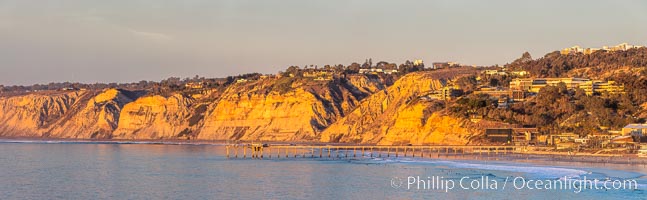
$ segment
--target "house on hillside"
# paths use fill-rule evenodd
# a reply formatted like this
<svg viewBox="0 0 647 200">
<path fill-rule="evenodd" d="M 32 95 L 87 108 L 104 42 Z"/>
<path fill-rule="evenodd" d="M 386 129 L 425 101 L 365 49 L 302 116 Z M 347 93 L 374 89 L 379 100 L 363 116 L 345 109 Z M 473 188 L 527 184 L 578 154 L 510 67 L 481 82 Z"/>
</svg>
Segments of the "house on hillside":
<svg viewBox="0 0 647 200">
<path fill-rule="evenodd" d="M 187 88 L 196 89 L 202 89 L 204 87 L 205 83 L 203 82 L 189 82 L 185 84 L 186 89 Z"/>
<path fill-rule="evenodd" d="M 647 133 L 647 124 L 629 124 L 622 128 L 622 135 L 625 136 L 630 136 L 641 137 L 646 135 Z"/>
</svg>

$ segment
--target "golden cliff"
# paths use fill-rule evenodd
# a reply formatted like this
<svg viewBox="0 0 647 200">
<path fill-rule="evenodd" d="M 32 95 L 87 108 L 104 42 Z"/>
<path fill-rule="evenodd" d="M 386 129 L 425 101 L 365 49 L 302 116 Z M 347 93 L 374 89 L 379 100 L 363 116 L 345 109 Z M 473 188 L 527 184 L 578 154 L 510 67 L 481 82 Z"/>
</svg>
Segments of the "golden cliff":
<svg viewBox="0 0 647 200">
<path fill-rule="evenodd" d="M 469 137 L 477 132 L 466 127 L 468 121 L 443 115 L 439 107 L 438 102 L 419 99 L 434 90 L 439 90 L 447 84 L 447 80 L 461 75 L 437 71 L 432 72 L 421 72 L 409 74 L 396 81 L 394 85 L 367 98 L 351 113 L 326 129 L 321 135 L 320 142 L 338 142 L 367 143 L 388 145 L 393 144 L 465 144 L 469 142 Z"/>
<path fill-rule="evenodd" d="M 341 117 L 354 108 L 356 104 L 373 90 L 382 86 L 367 79 L 350 79 L 354 81 L 343 82 L 305 81 L 287 77 L 276 80 L 265 80 L 249 83 L 240 83 L 228 88 L 216 103 L 212 104 L 204 121 L 204 125 L 197 139 L 220 140 L 259 140 L 282 141 L 310 141 L 317 140 L 320 132 Z M 360 87 L 353 86 L 353 82 L 363 85 Z"/>
<path fill-rule="evenodd" d="M 56 92 L 40 94 L 33 94 L 22 96 L 0 98 L 0 133 L 2 136 L 25 137 L 79 138 L 110 138 L 113 131 L 117 126 L 121 107 L 132 100 L 120 90 L 112 89 L 100 92 L 82 91 L 60 92 Z"/>
<path fill-rule="evenodd" d="M 56 120 L 67 114 L 73 105 L 77 105 L 80 98 L 88 96 L 87 92 L 68 92 L 57 94 L 45 94 L 41 95 L 35 94 L 6 98 L 0 98 L 0 130 L 3 136 L 20 136 L 37 137 L 48 136 L 47 131 L 50 126 L 56 123 Z"/>
<path fill-rule="evenodd" d="M 183 139 L 218 140 L 344 142 L 391 144 L 426 144 L 430 143 L 463 144 L 467 142 L 471 132 L 465 121 L 447 116 L 438 108 L 438 102 L 418 100 L 420 96 L 444 86 L 455 74 L 446 74 L 441 71 L 415 73 L 404 76 L 388 88 L 390 80 L 385 80 L 378 76 L 354 75 L 332 80 L 317 80 L 290 77 L 261 79 L 247 82 L 240 82 L 199 94 L 177 91 L 164 96 L 116 89 L 109 89 L 101 91 L 59 91 L 41 92 L 24 95 L 0 97 L 0 137 L 32 137 L 98 139 Z"/>
<path fill-rule="evenodd" d="M 189 119 L 192 114 L 191 107 L 194 103 L 194 99 L 178 94 L 167 98 L 158 95 L 139 98 L 135 101 L 125 105 L 121 111 L 119 118 L 119 123 L 117 128 L 113 134 L 113 138 L 120 139 L 177 139 L 183 131 L 189 128 Z"/>
<path fill-rule="evenodd" d="M 127 92 L 115 89 L 109 89 L 95 95 L 90 93 L 80 100 L 78 105 L 73 105 L 73 108 L 60 119 L 58 124 L 54 125 L 49 131 L 49 137 L 68 138 L 111 138 L 112 133 L 119 123 L 119 119 L 121 108 L 126 104 L 132 101 L 137 96 L 131 95 Z"/>
</svg>

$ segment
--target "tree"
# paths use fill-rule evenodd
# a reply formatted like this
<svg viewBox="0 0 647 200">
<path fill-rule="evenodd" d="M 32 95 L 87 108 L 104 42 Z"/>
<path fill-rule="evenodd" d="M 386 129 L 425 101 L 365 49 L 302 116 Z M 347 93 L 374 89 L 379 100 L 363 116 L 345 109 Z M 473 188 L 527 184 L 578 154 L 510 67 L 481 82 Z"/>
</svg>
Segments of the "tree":
<svg viewBox="0 0 647 200">
<path fill-rule="evenodd" d="M 462 89 L 463 89 L 465 93 L 469 93 L 475 89 L 477 85 L 478 81 L 476 80 L 476 76 L 472 76 L 474 75 L 470 76 L 465 76 L 458 79 L 455 83 L 457 85 Z"/>
<path fill-rule="evenodd" d="M 347 71 L 351 73 L 358 73 L 360 68 L 360 64 L 356 63 L 353 63 L 347 67 Z"/>
<path fill-rule="evenodd" d="M 490 79 L 490 81 L 489 85 L 492 87 L 500 86 L 499 85 L 499 80 L 495 78 L 491 78 L 493 79 Z"/>
<path fill-rule="evenodd" d="M 529 52 L 524 52 L 522 55 L 520 62 L 521 60 L 521 62 L 525 62 L 532 61 L 532 57 Z"/>
<path fill-rule="evenodd" d="M 295 76 L 297 76 L 299 74 L 300 70 L 301 69 L 297 66 L 291 66 L 287 68 L 285 73 L 284 76 L 289 76 L 291 74 Z"/>
</svg>

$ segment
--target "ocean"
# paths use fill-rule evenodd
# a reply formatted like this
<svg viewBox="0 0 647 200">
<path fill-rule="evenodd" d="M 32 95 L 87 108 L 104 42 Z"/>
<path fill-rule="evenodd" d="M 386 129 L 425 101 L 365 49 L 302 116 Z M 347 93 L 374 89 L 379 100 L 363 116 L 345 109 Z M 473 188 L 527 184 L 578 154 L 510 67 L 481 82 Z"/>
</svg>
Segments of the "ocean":
<svg viewBox="0 0 647 200">
<path fill-rule="evenodd" d="M 142 142 L 128 142 L 122 143 L 102 142 L 36 141 L 0 140 L 0 199 L 647 199 L 647 171 L 645 166 L 635 165 L 595 164 L 538 161 L 534 162 L 490 161 L 418 158 L 372 158 L 338 159 L 316 158 L 226 159 L 224 146 L 207 144 L 158 144 Z"/>
</svg>

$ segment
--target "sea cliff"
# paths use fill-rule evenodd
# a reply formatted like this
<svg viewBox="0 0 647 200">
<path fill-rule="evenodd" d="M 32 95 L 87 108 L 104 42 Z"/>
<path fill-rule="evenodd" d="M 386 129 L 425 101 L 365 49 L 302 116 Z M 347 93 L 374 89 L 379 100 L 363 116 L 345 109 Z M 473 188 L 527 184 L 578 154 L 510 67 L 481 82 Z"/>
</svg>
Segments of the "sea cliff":
<svg viewBox="0 0 647 200">
<path fill-rule="evenodd" d="M 354 75 L 324 81 L 292 77 L 267 78 L 231 84 L 216 91 L 204 92 L 199 95 L 177 92 L 167 95 L 161 95 L 146 91 L 131 91 L 124 89 L 87 90 L 34 92 L 29 94 L 0 97 L 0 137 L 13 137 L 150 140 L 167 139 L 311 142 L 343 142 L 381 144 L 400 144 L 404 143 L 419 144 L 466 144 L 472 133 L 467 125 L 468 121 L 450 116 L 443 112 L 434 101 L 418 101 L 419 97 L 446 86 L 448 82 L 461 75 L 427 71 L 407 74 L 393 83 L 378 76 Z"/>
</svg>

